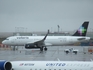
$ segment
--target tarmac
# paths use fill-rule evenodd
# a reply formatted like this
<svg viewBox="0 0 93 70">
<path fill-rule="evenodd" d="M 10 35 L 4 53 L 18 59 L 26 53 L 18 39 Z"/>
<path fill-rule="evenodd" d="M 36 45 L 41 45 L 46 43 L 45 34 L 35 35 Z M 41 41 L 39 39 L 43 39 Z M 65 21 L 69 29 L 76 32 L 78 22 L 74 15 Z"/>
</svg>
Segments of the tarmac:
<svg viewBox="0 0 93 70">
<path fill-rule="evenodd" d="M 14 61 L 18 61 L 22 60 L 27 61 L 29 60 L 34 61 L 59 61 L 57 60 L 64 61 L 91 61 L 89 60 L 93 59 L 93 54 L 91 54 L 87 51 L 89 46 L 84 47 L 83 45 L 83 47 L 79 46 L 56 46 L 46 47 L 49 49 L 46 51 L 40 52 L 40 49 L 25 49 L 24 46 L 18 46 L 18 49 L 16 50 L 15 51 L 10 48 L 6 49 L 2 48 L 4 49 L 0 48 L 0 60 Z M 75 54 L 71 52 L 67 54 L 63 51 L 66 49 L 69 49 L 72 48 L 79 50 L 77 54 Z M 83 53 L 86 52 L 86 54 Z"/>
</svg>

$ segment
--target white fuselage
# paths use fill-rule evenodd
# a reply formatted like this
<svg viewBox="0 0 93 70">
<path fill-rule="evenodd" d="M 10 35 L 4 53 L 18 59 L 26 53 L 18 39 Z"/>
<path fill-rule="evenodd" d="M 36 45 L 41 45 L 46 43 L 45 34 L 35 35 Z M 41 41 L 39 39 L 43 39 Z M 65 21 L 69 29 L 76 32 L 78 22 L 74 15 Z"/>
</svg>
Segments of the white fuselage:
<svg viewBox="0 0 93 70">
<path fill-rule="evenodd" d="M 93 62 L 91 62 L 85 61 L 87 62 L 79 61 L 11 61 L 13 70 L 93 70 Z"/>
<path fill-rule="evenodd" d="M 77 43 L 75 42 L 89 41 L 90 39 L 90 37 L 86 37 L 76 36 L 47 36 L 46 41 L 45 39 L 45 43 L 46 47 L 48 45 L 56 46 L 60 46 L 70 44 Z M 44 37 L 45 36 L 11 36 L 13 37 L 8 37 L 7 39 L 2 42 L 4 44 L 14 46 L 23 46 L 28 43 L 34 43 L 34 42 L 42 40 Z M 78 39 L 80 38 L 84 38 L 86 39 L 78 40 Z"/>
</svg>

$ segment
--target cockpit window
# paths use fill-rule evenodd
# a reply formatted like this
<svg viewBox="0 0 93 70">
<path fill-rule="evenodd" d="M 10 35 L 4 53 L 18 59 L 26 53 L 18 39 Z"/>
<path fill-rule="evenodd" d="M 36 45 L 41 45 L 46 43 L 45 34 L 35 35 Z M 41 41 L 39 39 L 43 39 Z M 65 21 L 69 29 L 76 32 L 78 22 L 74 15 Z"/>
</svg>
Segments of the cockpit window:
<svg viewBox="0 0 93 70">
<path fill-rule="evenodd" d="M 5 39 L 8 40 L 10 39 Z"/>
</svg>

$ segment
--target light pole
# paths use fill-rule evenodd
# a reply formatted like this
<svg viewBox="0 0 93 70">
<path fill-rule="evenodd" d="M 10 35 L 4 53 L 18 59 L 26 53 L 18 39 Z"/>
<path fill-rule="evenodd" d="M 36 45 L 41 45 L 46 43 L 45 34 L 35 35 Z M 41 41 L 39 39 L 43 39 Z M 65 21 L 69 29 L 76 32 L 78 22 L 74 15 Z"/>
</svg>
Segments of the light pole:
<svg viewBox="0 0 93 70">
<path fill-rule="evenodd" d="M 57 25 L 58 29 L 58 33 L 59 33 L 59 29 L 60 27 L 61 26 Z"/>
</svg>

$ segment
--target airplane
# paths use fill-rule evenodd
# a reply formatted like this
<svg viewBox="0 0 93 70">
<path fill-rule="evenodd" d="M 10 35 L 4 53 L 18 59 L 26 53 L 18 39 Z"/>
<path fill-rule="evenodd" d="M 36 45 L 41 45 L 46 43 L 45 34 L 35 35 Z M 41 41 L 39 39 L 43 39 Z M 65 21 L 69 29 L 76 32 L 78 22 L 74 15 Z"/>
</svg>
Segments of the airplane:
<svg viewBox="0 0 93 70">
<path fill-rule="evenodd" d="M 86 37 L 87 29 L 88 29 L 89 21 L 85 21 L 79 29 L 71 36 L 48 36 L 49 32 L 49 29 L 46 35 L 44 36 L 13 36 L 9 37 L 2 41 L 2 45 L 3 44 L 11 46 L 25 46 L 26 49 L 31 49 L 36 48 L 34 49 L 40 48 L 40 51 L 44 51 L 43 50 L 47 51 L 47 47 L 50 46 L 61 46 L 69 44 L 73 44 L 79 42 L 89 41 L 91 38 L 90 37 Z"/>
<path fill-rule="evenodd" d="M 0 60 L 0 70 L 93 70 L 93 61 L 10 61 Z"/>
</svg>

